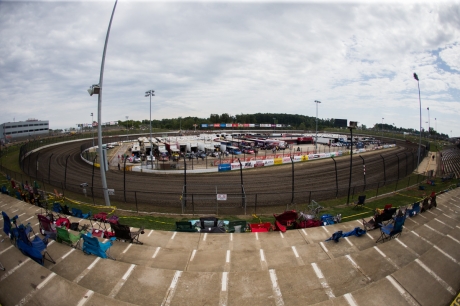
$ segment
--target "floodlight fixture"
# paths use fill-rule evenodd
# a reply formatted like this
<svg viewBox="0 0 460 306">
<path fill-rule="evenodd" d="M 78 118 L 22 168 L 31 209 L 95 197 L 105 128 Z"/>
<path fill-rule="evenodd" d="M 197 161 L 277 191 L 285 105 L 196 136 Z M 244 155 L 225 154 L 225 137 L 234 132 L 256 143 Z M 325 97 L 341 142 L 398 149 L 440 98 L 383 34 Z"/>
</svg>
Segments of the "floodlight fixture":
<svg viewBox="0 0 460 306">
<path fill-rule="evenodd" d="M 98 84 L 94 84 L 88 89 L 87 90 L 90 96 L 92 96 L 94 94 L 100 94 L 100 85 Z"/>
</svg>

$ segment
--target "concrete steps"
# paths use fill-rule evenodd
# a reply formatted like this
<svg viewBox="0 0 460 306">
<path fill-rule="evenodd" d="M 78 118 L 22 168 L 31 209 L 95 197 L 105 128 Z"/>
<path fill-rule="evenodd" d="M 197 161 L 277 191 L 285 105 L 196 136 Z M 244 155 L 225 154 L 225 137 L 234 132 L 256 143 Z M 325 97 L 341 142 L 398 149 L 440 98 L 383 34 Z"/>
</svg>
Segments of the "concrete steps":
<svg viewBox="0 0 460 306">
<path fill-rule="evenodd" d="M 407 220 L 401 237 L 382 244 L 374 244 L 380 233 L 376 230 L 368 232 L 365 236 L 341 239 L 339 243 L 323 241 L 339 230 L 348 231 L 359 225 L 355 220 L 331 226 L 291 231 L 284 233 L 208 234 L 167 232 L 147 230 L 140 240 L 146 244 L 139 246 L 116 241 L 110 253 L 117 261 L 99 259 L 55 242 L 47 249 L 56 261 L 56 265 L 47 263 L 42 267 L 27 259 L 6 240 L 0 244 L 0 260 L 7 268 L 21 263 L 9 262 L 18 252 L 26 262 L 6 279 L 22 274 L 23 268 L 32 264 L 41 268 L 33 271 L 46 279 L 49 275 L 56 274 L 45 284 L 33 292 L 33 296 L 48 301 L 52 296 L 42 296 L 51 285 L 62 287 L 62 292 L 78 287 L 74 300 L 83 301 L 80 295 L 93 292 L 87 303 L 97 299 L 105 299 L 116 304 L 130 303 L 140 305 L 216 304 L 263 305 L 288 305 L 301 301 L 305 304 L 332 305 L 368 305 L 367 297 L 381 296 L 384 302 L 387 295 L 393 297 L 391 305 L 417 304 L 438 305 L 425 296 L 429 289 L 410 285 L 422 279 L 434 278 L 437 283 L 433 290 L 449 302 L 453 297 L 448 288 L 455 292 L 459 290 L 460 278 L 447 275 L 444 266 L 452 274 L 460 275 L 459 263 L 460 233 L 458 226 L 460 207 L 459 192 L 454 191 L 438 196 L 438 209 Z M 8 209 L 2 206 L 5 202 L 1 196 L 0 209 L 5 209 L 9 215 L 24 213 L 20 218 L 21 223 L 34 214 L 37 208 L 18 201 L 9 201 Z M 32 291 L 21 290 L 16 293 L 29 304 L 35 299 L 27 298 Z M 0 292 L 3 292 L 4 281 L 0 272 Z M 444 286 L 433 275 L 437 275 L 448 287 Z M 2 303 L 9 306 L 11 301 L 2 299 Z M 44 274 L 41 269 L 49 271 Z"/>
</svg>

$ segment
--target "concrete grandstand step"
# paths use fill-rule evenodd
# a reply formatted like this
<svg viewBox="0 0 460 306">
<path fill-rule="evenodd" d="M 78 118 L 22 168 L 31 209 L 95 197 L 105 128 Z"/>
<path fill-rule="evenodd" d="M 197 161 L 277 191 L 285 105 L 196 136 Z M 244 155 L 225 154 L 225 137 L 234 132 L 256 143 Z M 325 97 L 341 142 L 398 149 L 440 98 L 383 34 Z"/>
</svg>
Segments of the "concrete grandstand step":
<svg viewBox="0 0 460 306">
<path fill-rule="evenodd" d="M 243 304 L 288 304 L 297 296 L 302 296 L 311 304 L 320 302 L 324 305 L 342 305 L 352 298 L 357 302 L 363 294 L 359 290 L 370 287 L 376 281 L 395 289 L 387 277 L 415 263 L 422 268 L 422 272 L 414 268 L 408 272 L 423 276 L 425 271 L 449 293 L 448 287 L 455 291 L 460 281 L 456 277 L 443 274 L 449 271 L 458 271 L 458 243 L 460 236 L 457 220 L 444 213 L 446 206 L 439 199 L 439 210 L 433 210 L 429 218 L 422 218 L 426 213 L 412 218 L 418 222 L 404 229 L 401 238 L 376 245 L 375 241 L 380 234 L 377 229 L 361 237 L 350 237 L 339 242 L 323 242 L 338 230 L 351 230 L 358 224 L 352 221 L 331 226 L 285 232 L 226 234 L 177 233 L 146 230 L 141 239 L 145 245 L 134 245 L 116 241 L 111 250 L 117 261 L 99 259 L 55 242 L 48 247 L 57 265 L 44 265 L 61 277 L 94 292 L 91 298 L 115 298 L 119 303 L 128 302 L 143 305 L 134 301 L 142 298 L 132 294 L 144 286 L 142 280 L 150 281 L 149 287 L 156 295 L 155 301 L 173 304 L 192 303 L 196 304 L 229 302 Z M 291 285 L 299 279 L 309 279 L 308 287 Z M 450 261 L 445 271 L 441 261 L 434 263 L 439 257 Z M 5 247 L 0 256 L 2 263 L 4 254 L 18 249 Z M 34 214 L 26 210 L 21 220 Z M 447 286 L 443 286 L 434 275 L 443 280 Z M 21 209 L 19 204 L 12 209 Z M 10 242 L 5 240 L 1 245 Z M 106 280 L 107 284 L 100 284 Z"/>
</svg>

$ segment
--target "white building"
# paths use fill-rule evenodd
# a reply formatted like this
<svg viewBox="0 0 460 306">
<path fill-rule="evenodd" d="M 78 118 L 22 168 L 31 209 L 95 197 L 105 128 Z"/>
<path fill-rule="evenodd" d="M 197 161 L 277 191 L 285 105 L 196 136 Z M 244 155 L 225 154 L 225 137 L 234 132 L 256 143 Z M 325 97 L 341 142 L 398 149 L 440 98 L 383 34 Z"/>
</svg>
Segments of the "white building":
<svg viewBox="0 0 460 306">
<path fill-rule="evenodd" d="M 0 125 L 0 138 L 2 141 L 15 139 L 16 138 L 21 138 L 43 136 L 47 136 L 49 133 L 49 120 L 29 119 L 25 121 L 13 122 L 7 122 Z"/>
</svg>

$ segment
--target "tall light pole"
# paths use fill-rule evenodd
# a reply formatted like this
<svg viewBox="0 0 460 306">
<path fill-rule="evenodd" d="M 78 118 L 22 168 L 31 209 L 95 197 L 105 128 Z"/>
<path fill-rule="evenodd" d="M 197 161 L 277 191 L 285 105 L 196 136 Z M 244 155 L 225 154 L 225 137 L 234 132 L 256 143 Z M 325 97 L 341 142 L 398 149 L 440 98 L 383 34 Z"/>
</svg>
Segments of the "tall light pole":
<svg viewBox="0 0 460 306">
<path fill-rule="evenodd" d="M 276 129 L 276 118 L 273 118 L 274 122 L 274 133 Z"/>
<path fill-rule="evenodd" d="M 150 155 L 151 167 L 153 170 L 153 161 L 152 154 L 153 148 L 152 139 L 151 114 L 151 97 L 154 96 L 154 90 L 149 90 L 145 92 L 145 97 L 149 96 L 150 98 L 150 122 L 149 120 L 150 126 L 150 141 L 149 139 L 150 145 Z"/>
<path fill-rule="evenodd" d="M 352 166 L 353 147 L 353 139 L 352 130 L 356 128 L 358 122 L 350 121 L 348 128 L 349 128 L 350 132 L 351 141 L 350 154 L 350 160 L 349 179 L 348 194 L 347 201 L 347 205 L 349 205 L 350 191 L 351 190 Z"/>
<path fill-rule="evenodd" d="M 126 127 L 127 141 L 128 139 L 128 120 L 129 116 L 125 116 L 126 120 Z"/>
<path fill-rule="evenodd" d="M 437 122 L 435 117 L 435 136 L 436 148 L 438 148 L 437 139 Z"/>
<path fill-rule="evenodd" d="M 117 3 L 117 0 L 116 0 L 113 9 L 108 28 L 105 41 L 101 65 L 100 74 L 99 84 L 92 85 L 88 90 L 88 91 L 91 96 L 94 94 L 98 94 L 98 155 L 101 156 L 100 169 L 101 180 L 103 192 L 104 197 L 106 206 L 110 206 L 110 202 L 107 185 L 105 173 L 105 169 L 107 166 L 106 162 L 103 157 L 102 140 L 102 130 L 101 109 L 102 99 L 103 77 L 106 51 L 110 32 L 111 26 Z"/>
<path fill-rule="evenodd" d="M 92 120 L 91 124 L 92 136 L 92 145 L 94 148 L 94 136 L 93 121 L 94 123 L 93 117 L 93 113 L 91 113 Z"/>
<path fill-rule="evenodd" d="M 383 142 L 383 122 L 384 118 L 382 118 L 381 131 L 382 137 L 381 135 L 382 139 L 382 144 Z"/>
<path fill-rule="evenodd" d="M 429 107 L 427 107 L 428 115 L 428 135 L 430 135 L 430 116 Z"/>
<path fill-rule="evenodd" d="M 316 130 L 315 147 L 315 151 L 317 151 L 317 146 L 318 130 L 318 104 L 322 103 L 321 102 L 317 100 L 313 101 L 316 103 Z"/>
<path fill-rule="evenodd" d="M 419 138 L 418 155 L 417 168 L 420 163 L 421 147 L 421 136 L 422 124 L 421 99 L 420 91 L 419 80 L 418 76 L 414 71 L 413 76 L 415 80 L 417 80 L 418 85 L 419 99 L 420 117 Z"/>
</svg>

